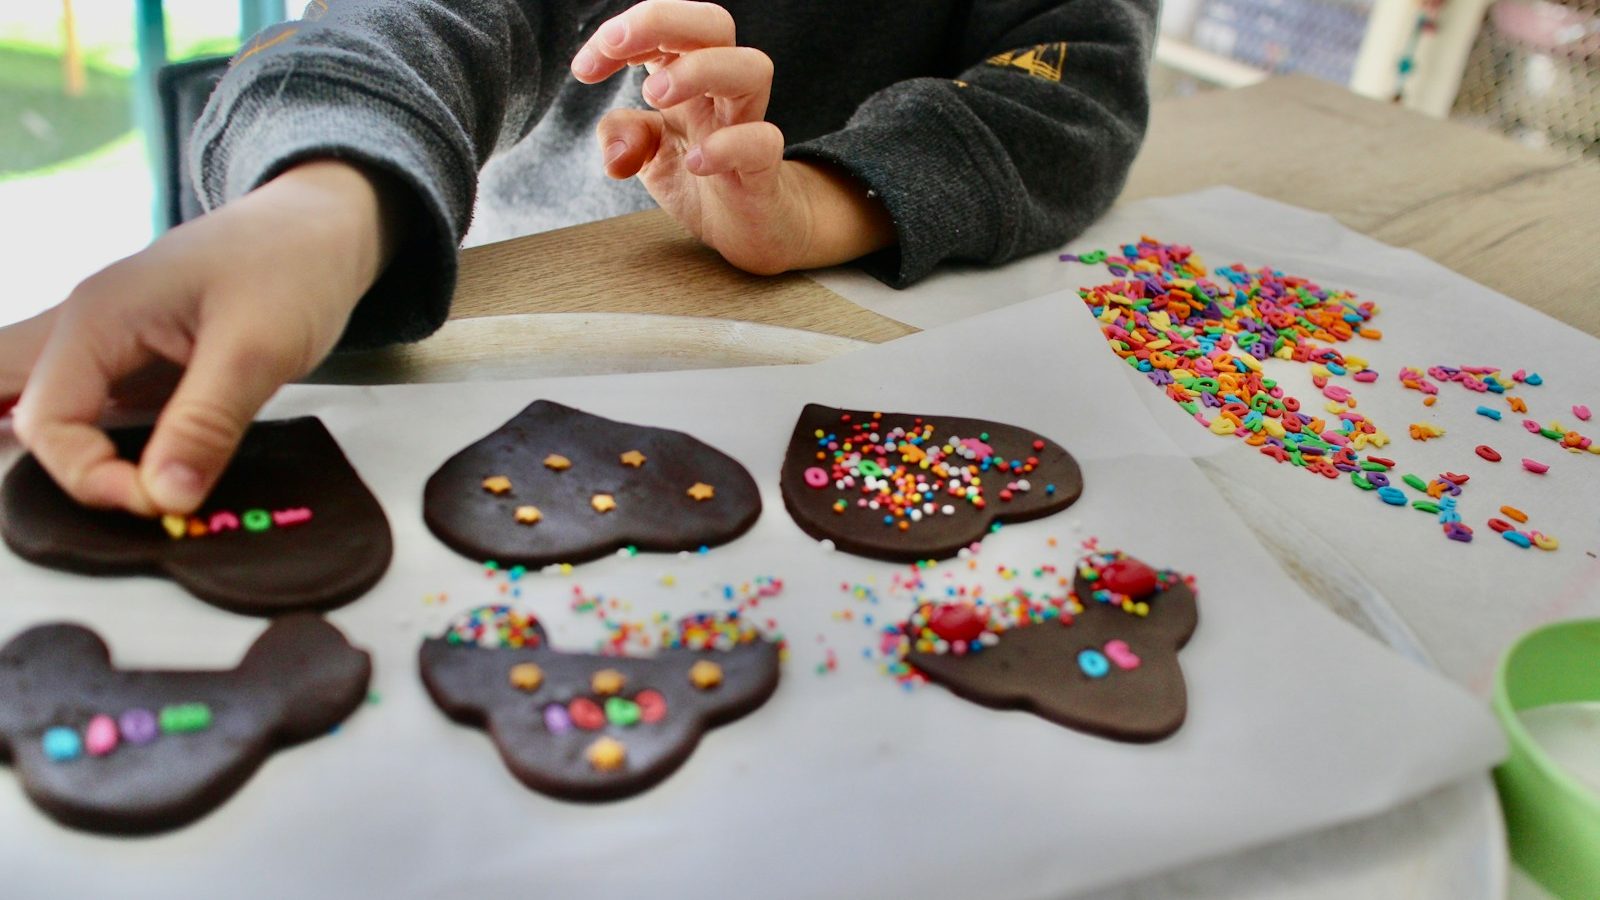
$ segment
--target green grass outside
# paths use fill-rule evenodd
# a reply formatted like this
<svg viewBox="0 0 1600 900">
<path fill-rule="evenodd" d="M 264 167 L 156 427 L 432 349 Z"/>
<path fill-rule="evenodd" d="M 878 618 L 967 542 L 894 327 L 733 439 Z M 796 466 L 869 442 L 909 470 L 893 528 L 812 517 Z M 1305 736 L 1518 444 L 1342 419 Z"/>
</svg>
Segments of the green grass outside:
<svg viewBox="0 0 1600 900">
<path fill-rule="evenodd" d="M 65 91 L 63 70 L 59 56 L 0 45 L 0 178 L 57 164 L 105 146 L 132 128 L 131 78 L 126 74 L 89 66 L 86 89 L 81 97 L 68 97 Z"/>
<path fill-rule="evenodd" d="M 18 43 L 0 43 L 0 180 L 56 168 L 103 148 L 133 131 L 133 73 L 102 58 L 86 65 L 87 87 L 82 97 L 70 97 L 65 94 L 63 69 L 59 49 Z M 230 54 L 238 48 L 237 38 L 231 35 L 193 40 L 174 55 L 174 59 Z"/>
</svg>

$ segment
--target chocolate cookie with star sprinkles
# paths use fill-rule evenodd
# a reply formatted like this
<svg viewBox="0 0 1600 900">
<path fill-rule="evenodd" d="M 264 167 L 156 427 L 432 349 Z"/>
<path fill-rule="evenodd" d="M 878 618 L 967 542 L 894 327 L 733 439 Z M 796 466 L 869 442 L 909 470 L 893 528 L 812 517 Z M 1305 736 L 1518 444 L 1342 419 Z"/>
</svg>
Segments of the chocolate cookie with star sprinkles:
<svg viewBox="0 0 1600 900">
<path fill-rule="evenodd" d="M 1193 579 L 1168 570 L 1158 570 L 1122 552 L 1092 552 L 1077 564 L 1072 591 L 1056 596 L 1013 594 L 978 604 L 967 598 L 922 602 L 903 626 L 904 660 L 922 675 L 970 701 L 993 708 L 1025 710 L 1069 728 L 1125 742 L 1155 742 L 1179 730 L 1187 715 L 1186 686 L 1177 656 L 1197 627 L 1198 611 Z"/>
<path fill-rule="evenodd" d="M 695 615 L 663 627 L 655 656 L 635 657 L 569 652 L 552 648 L 537 617 L 502 605 L 475 609 L 460 615 L 440 637 L 424 640 L 419 653 L 421 676 L 432 699 L 451 719 L 486 730 L 511 773 L 531 789 L 574 802 L 616 800 L 640 793 L 665 779 L 685 763 L 706 731 L 729 723 L 761 707 L 778 686 L 781 646 L 736 615 Z"/>
<path fill-rule="evenodd" d="M 688 551 L 729 542 L 746 532 L 761 514 L 759 489 L 748 471 L 732 457 L 685 433 L 615 421 L 540 399 L 497 430 L 453 456 L 428 480 L 424 496 L 424 516 L 429 529 L 447 545 L 472 559 L 532 567 L 591 560 L 625 548 L 665 552 Z"/>
<path fill-rule="evenodd" d="M 830 540 L 838 549 L 863 556 L 900 562 L 947 558 L 981 539 L 998 523 L 1018 522 L 1047 516 L 1069 507 L 1083 492 L 1080 466 L 1063 447 L 1039 435 L 1011 425 L 969 418 L 844 410 L 811 403 L 805 407 L 794 430 L 783 465 L 780 485 L 787 509 L 801 529 L 818 540 Z"/>
</svg>

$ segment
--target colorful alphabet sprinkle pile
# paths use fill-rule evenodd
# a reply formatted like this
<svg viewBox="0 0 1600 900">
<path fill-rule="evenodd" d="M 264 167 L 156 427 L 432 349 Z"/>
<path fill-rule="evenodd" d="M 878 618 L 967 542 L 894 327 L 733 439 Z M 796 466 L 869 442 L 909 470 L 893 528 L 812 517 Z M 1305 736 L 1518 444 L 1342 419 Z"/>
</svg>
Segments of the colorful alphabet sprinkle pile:
<svg viewBox="0 0 1600 900">
<path fill-rule="evenodd" d="M 1190 247 L 1143 237 L 1113 253 L 1062 254 L 1061 261 L 1104 266 L 1117 280 L 1078 291 L 1083 303 L 1099 323 L 1111 350 L 1216 435 L 1238 439 L 1274 460 L 1335 480 L 1344 478 L 1389 506 L 1406 507 L 1430 515 L 1448 540 L 1471 543 L 1474 529 L 1464 523 L 1456 504 L 1469 475 L 1447 472 L 1430 479 L 1402 473 L 1394 460 L 1368 452 L 1389 444 L 1389 434 L 1357 410 L 1358 399 L 1352 389 L 1330 381 L 1344 376 L 1363 386 L 1380 380 L 1365 359 L 1332 345 L 1383 337 L 1370 323 L 1379 309 L 1351 294 L 1267 267 L 1252 270 L 1238 263 L 1209 273 Z M 1454 383 L 1472 394 L 1503 396 L 1511 413 L 1527 414 L 1527 402 L 1513 390 L 1543 384 L 1542 376 L 1520 369 L 1506 376 L 1499 367 L 1438 365 L 1426 369 L 1402 367 L 1397 380 L 1403 388 L 1421 392 L 1428 407 L 1438 401 L 1439 383 Z M 1325 401 L 1319 414 L 1263 372 L 1267 358 L 1305 363 Z M 1545 425 L 1527 417 L 1523 428 L 1571 452 L 1600 454 L 1600 444 L 1555 420 Z M 1557 539 L 1493 518 L 1489 526 L 1520 548 L 1556 549 Z M 1445 436 L 1445 428 L 1419 421 L 1407 429 L 1412 440 L 1424 442 Z M 1502 454 L 1486 443 L 1474 449 L 1481 461 L 1500 462 Z M 1523 468 L 1538 476 L 1550 471 L 1548 463 L 1523 457 Z M 1502 410 L 1481 404 L 1476 411 L 1489 423 L 1501 421 Z M 1572 414 L 1587 422 L 1589 409 L 1578 404 Z"/>
</svg>

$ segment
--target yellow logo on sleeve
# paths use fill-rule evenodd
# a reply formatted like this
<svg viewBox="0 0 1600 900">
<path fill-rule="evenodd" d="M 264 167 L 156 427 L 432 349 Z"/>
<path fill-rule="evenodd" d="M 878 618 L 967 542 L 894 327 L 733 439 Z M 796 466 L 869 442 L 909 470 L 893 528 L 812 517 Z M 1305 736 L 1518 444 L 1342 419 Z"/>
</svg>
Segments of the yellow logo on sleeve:
<svg viewBox="0 0 1600 900">
<path fill-rule="evenodd" d="M 1067 52 L 1067 42 L 1056 42 L 1019 50 L 1006 51 L 989 58 L 987 62 L 990 66 L 1016 68 L 1036 77 L 1056 82 L 1061 81 Z"/>
</svg>

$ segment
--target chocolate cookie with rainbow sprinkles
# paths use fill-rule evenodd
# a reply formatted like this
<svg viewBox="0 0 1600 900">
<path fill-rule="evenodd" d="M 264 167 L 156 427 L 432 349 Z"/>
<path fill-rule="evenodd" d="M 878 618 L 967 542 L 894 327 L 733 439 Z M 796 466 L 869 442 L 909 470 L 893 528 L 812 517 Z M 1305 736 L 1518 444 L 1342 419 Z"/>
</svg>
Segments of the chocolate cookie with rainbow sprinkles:
<svg viewBox="0 0 1600 900">
<path fill-rule="evenodd" d="M 475 609 L 458 617 L 441 637 L 426 639 L 419 650 L 423 682 L 436 704 L 453 719 L 486 730 L 512 774 L 530 788 L 559 798 L 581 801 L 615 800 L 642 792 L 669 776 L 687 760 L 705 731 L 732 722 L 761 706 L 778 686 L 781 647 L 736 614 L 692 616 L 662 627 L 655 656 L 631 657 L 566 652 L 551 647 L 538 618 L 501 605 Z"/>
<path fill-rule="evenodd" d="M 75 828 L 112 833 L 150 833 L 184 826 L 225 802 L 274 751 L 324 734 L 350 715 L 365 698 L 371 670 L 369 654 L 351 646 L 336 628 L 312 614 L 293 614 L 275 620 L 251 646 L 237 668 L 225 671 L 136 671 L 113 668 L 106 643 L 94 632 L 74 624 L 49 624 L 28 629 L 0 649 L 0 757 L 16 769 L 27 797 L 53 818 Z"/>
<path fill-rule="evenodd" d="M 1186 687 L 1177 656 L 1196 628 L 1199 613 L 1193 579 L 1168 570 L 1157 570 L 1122 552 L 1094 552 L 1078 562 L 1070 590 L 1054 595 L 1019 592 L 982 601 L 966 598 L 922 602 L 905 624 L 901 645 L 906 664 L 962 697 L 985 706 L 1029 711 L 1066 727 L 1122 741 L 1151 743 L 1178 731 L 1186 716 Z"/>
<path fill-rule="evenodd" d="M 747 470 L 732 457 L 683 432 L 618 422 L 542 399 L 532 404 L 500 428 L 453 456 L 428 481 L 424 496 L 424 518 L 431 531 L 448 546 L 473 559 L 530 567 L 590 560 L 626 548 L 648 551 L 690 551 L 731 541 L 749 530 L 761 513 L 759 489 Z"/>
<path fill-rule="evenodd" d="M 320 420 L 309 417 L 252 424 L 228 469 L 196 515 L 152 521 L 120 512 L 85 508 L 64 493 L 31 454 L 18 462 L 0 485 L 0 536 L 20 557 L 51 568 L 96 575 L 162 574 L 211 604 L 242 614 L 275 615 L 290 611 L 330 609 L 360 597 L 384 575 L 392 556 L 392 540 L 386 514 Z M 151 435 L 150 427 L 108 431 L 122 459 L 137 459 Z"/>
<path fill-rule="evenodd" d="M 1084 484 L 1078 464 L 1063 447 L 1041 436 L 1015 426 L 967 418 L 844 410 L 808 403 L 795 427 L 783 464 L 781 487 L 786 507 L 800 528 L 815 539 L 832 541 L 838 549 L 866 557 L 905 562 L 951 557 L 989 533 L 997 524 L 1041 518 L 1068 508 L 1080 495 Z"/>
</svg>

